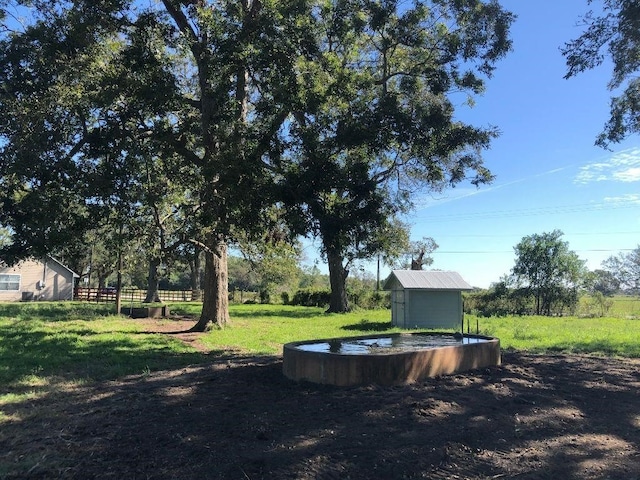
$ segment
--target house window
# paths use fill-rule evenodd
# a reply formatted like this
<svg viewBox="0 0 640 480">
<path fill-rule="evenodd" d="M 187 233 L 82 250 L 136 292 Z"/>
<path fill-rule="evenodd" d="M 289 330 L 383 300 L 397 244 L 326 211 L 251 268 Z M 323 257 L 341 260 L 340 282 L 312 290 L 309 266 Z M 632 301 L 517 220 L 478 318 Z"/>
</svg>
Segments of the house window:
<svg viewBox="0 0 640 480">
<path fill-rule="evenodd" d="M 20 287 L 20 282 L 21 276 L 18 274 L 0 274 L 0 291 L 19 291 Z"/>
</svg>

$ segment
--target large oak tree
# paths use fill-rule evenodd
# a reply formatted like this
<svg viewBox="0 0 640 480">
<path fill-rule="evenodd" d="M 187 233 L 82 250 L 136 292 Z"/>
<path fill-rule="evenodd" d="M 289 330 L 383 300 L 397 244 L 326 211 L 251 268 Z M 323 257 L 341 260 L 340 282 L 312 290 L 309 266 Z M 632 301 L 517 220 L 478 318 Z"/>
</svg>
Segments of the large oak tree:
<svg viewBox="0 0 640 480">
<path fill-rule="evenodd" d="M 15 252 L 22 256 L 44 253 L 91 228 L 109 206 L 117 205 L 120 225 L 135 215 L 142 202 L 153 211 L 155 207 L 133 188 L 143 172 L 140 160 L 179 159 L 169 177 L 183 188 L 182 218 L 190 217 L 190 225 L 181 236 L 205 252 L 205 289 L 202 316 L 195 328 L 202 330 L 212 323 L 223 325 L 228 321 L 227 244 L 240 228 L 246 236 L 261 231 L 262 210 L 270 204 L 268 163 L 262 157 L 278 155 L 271 141 L 288 117 L 294 58 L 305 48 L 305 2 L 264 3 L 250 0 L 213 2 L 165 0 L 145 8 L 131 1 L 99 2 L 13 2 L 17 5 L 34 6 L 26 26 L 15 31 L 3 30 L 1 66 L 3 75 L 0 108 L 5 124 L 2 128 L 2 220 L 13 227 Z"/>
<path fill-rule="evenodd" d="M 267 212 L 273 204 L 283 203 L 294 232 L 319 236 L 330 267 L 333 312 L 348 309 L 344 287 L 348 269 L 344 261 L 378 253 L 393 237 L 396 215 L 410 208 L 415 193 L 441 189 L 469 178 L 476 184 L 492 179 L 479 154 L 496 134 L 493 128 L 477 128 L 455 120 L 453 95 L 479 95 L 495 64 L 509 49 L 508 30 L 512 18 L 497 2 L 437 0 L 404 5 L 394 1 L 340 0 L 319 2 L 238 0 L 165 0 L 144 6 L 128 1 L 14 1 L 34 10 L 23 28 L 1 30 L 0 85 L 2 221 L 13 228 L 15 252 L 24 255 L 43 253 L 96 225 L 96 219 L 115 217 L 118 226 L 137 216 L 142 203 L 153 211 L 154 200 L 140 189 L 144 162 L 171 162 L 171 173 L 163 169 L 160 178 L 169 178 L 180 193 L 174 215 L 191 220 L 178 236 L 205 252 L 204 306 L 197 329 L 228 322 L 227 246 L 241 231 L 244 238 L 261 236 L 270 220 Z"/>
<path fill-rule="evenodd" d="M 509 27 L 513 17 L 495 1 L 465 0 L 416 1 L 410 4 L 395 0 L 332 0 L 319 3 L 314 10 L 310 26 L 314 43 L 313 55 L 297 60 L 298 81 L 304 84 L 288 133 L 288 151 L 280 166 L 285 202 L 294 231 L 320 238 L 329 269 L 331 285 L 330 312 L 348 311 L 345 283 L 352 260 L 371 257 L 382 252 L 393 237 L 397 216 L 411 208 L 416 195 L 440 190 L 466 180 L 478 184 L 490 181 L 492 176 L 482 163 L 481 152 L 498 133 L 495 129 L 468 125 L 456 119 L 455 104 L 465 97 L 469 99 L 483 91 L 485 79 L 491 74 L 497 61 L 510 50 Z"/>
</svg>

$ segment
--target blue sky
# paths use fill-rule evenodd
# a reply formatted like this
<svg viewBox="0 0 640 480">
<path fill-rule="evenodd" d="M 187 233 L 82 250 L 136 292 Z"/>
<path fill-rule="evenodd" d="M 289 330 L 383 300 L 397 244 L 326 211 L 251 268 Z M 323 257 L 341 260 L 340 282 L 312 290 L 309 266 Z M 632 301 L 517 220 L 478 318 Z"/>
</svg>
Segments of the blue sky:
<svg viewBox="0 0 640 480">
<path fill-rule="evenodd" d="M 484 95 L 477 98 L 473 109 L 460 105 L 459 118 L 478 126 L 497 126 L 502 134 L 484 154 L 485 164 L 497 178 L 493 184 L 478 188 L 463 185 L 420 200 L 419 207 L 407 220 L 412 225 L 412 238 L 432 237 L 439 244 L 431 268 L 457 271 L 473 286 L 487 287 L 509 273 L 515 262 L 513 248 L 524 236 L 560 229 L 565 233 L 563 238 L 591 270 L 599 268 L 605 258 L 640 246 L 640 137 L 636 135 L 607 151 L 593 145 L 608 116 L 610 93 L 607 89 L 611 74 L 610 66 L 606 65 L 568 80 L 563 79 L 567 67 L 559 49 L 564 43 L 578 36 L 582 30 L 576 23 L 589 7 L 587 0 L 540 1 L 502 0 L 502 5 L 519 16 L 512 27 L 513 51 L 499 63 Z M 317 245 L 307 245 L 305 252 L 311 263 L 317 256 Z M 375 266 L 372 262 L 364 267 L 375 275 Z M 391 270 L 385 267 L 382 272 L 383 279 Z M 321 261 L 317 266 L 326 271 Z"/>
<path fill-rule="evenodd" d="M 563 238 L 591 270 L 599 268 L 603 259 L 640 245 L 640 138 L 636 135 L 608 151 L 593 145 L 607 118 L 611 93 L 606 89 L 612 70 L 606 65 L 568 80 L 563 79 L 566 69 L 559 47 L 579 35 L 578 19 L 588 8 L 586 0 L 572 0 L 533 2 L 518 0 L 503 0 L 502 5 L 519 16 L 512 28 L 513 50 L 499 65 L 484 94 L 472 110 L 460 110 L 460 118 L 478 125 L 494 125 L 500 129 L 501 135 L 484 155 L 486 165 L 497 177 L 492 185 L 480 187 L 456 187 L 436 196 L 424 198 L 419 209 L 409 218 L 414 240 L 429 235 L 439 244 L 431 268 L 457 271 L 473 286 L 487 287 L 511 270 L 515 262 L 513 247 L 525 236 L 559 229 L 564 232 Z"/>
<path fill-rule="evenodd" d="M 606 87 L 612 75 L 609 64 L 565 81 L 566 65 L 559 48 L 580 34 L 579 19 L 590 8 L 586 0 L 541 1 L 502 0 L 502 6 L 519 16 L 512 27 L 513 51 L 499 63 L 484 95 L 477 98 L 474 108 L 458 107 L 459 118 L 475 125 L 498 127 L 502 134 L 484 154 L 485 164 L 497 178 L 491 185 L 479 187 L 461 186 L 421 199 L 419 208 L 407 219 L 412 228 L 412 239 L 418 240 L 425 236 L 432 237 L 438 244 L 431 269 L 458 271 L 472 286 L 486 288 L 510 272 L 515 263 L 514 246 L 525 236 L 559 229 L 564 232 L 563 238 L 591 270 L 598 269 L 605 258 L 636 248 L 640 243 L 640 137 L 636 135 L 607 151 L 593 144 L 608 118 L 611 93 Z M 375 275 L 376 265 L 370 262 L 363 267 Z M 389 274 L 390 268 L 381 269 L 382 279 Z M 310 245 L 306 250 L 309 256 L 315 248 Z"/>
</svg>

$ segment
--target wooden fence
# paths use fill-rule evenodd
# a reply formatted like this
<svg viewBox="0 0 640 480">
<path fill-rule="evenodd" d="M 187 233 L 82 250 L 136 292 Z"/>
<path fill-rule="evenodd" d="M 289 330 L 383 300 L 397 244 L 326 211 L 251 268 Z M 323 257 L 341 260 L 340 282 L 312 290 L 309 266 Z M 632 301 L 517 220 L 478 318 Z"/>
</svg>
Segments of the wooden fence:
<svg viewBox="0 0 640 480">
<path fill-rule="evenodd" d="M 74 299 L 78 301 L 101 302 L 115 302 L 116 298 L 116 288 L 96 288 L 78 287 L 75 292 Z M 169 290 L 159 290 L 159 296 L 162 302 L 186 302 L 195 300 L 191 290 L 181 290 L 177 291 Z M 142 303 L 146 296 L 146 290 L 126 288 L 121 292 L 121 301 L 124 305 L 127 302 Z"/>
</svg>

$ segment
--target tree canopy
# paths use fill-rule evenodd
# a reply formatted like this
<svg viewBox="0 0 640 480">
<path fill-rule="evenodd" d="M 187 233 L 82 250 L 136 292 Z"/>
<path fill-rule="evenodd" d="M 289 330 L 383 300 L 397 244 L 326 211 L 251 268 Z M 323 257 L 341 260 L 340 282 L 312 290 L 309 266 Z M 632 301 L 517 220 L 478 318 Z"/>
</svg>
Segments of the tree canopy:
<svg viewBox="0 0 640 480">
<path fill-rule="evenodd" d="M 566 59 L 567 71 L 565 78 L 569 78 L 601 65 L 608 57 L 613 65 L 612 76 L 608 86 L 609 90 L 619 92 L 616 96 L 612 97 L 610 107 L 610 118 L 606 123 L 603 131 L 598 137 L 596 143 L 605 147 L 611 143 L 617 143 L 633 133 L 640 133 L 640 78 L 638 74 L 640 69 L 640 5 L 635 0 L 603 0 L 599 14 L 590 9 L 581 19 L 581 25 L 586 28 L 579 37 L 566 43 L 561 50 Z M 594 0 L 588 0 L 588 4 L 592 4 Z"/>
<path fill-rule="evenodd" d="M 513 273 L 536 298 L 536 314 L 550 314 L 553 302 L 563 302 L 573 296 L 577 299 L 577 289 L 580 285 L 585 268 L 585 262 L 578 257 L 576 253 L 570 250 L 567 242 L 560 240 L 563 234 L 560 230 L 526 236 L 514 247 L 517 262 L 513 268 Z"/>
<path fill-rule="evenodd" d="M 193 220 L 180 234 L 206 253 L 204 305 L 199 329 L 211 322 L 222 324 L 227 322 L 226 244 L 234 238 L 234 229 L 241 228 L 245 235 L 262 231 L 262 210 L 270 204 L 268 183 L 270 178 L 264 158 L 270 154 L 271 141 L 287 118 L 293 61 L 304 49 L 305 2 L 262 3 L 253 1 L 206 3 L 166 1 L 143 7 L 133 2 L 14 2 L 32 8 L 29 20 L 20 31 L 3 32 L 0 59 L 0 113 L 5 121 L 1 127 L 2 220 L 14 230 L 14 252 L 24 256 L 45 253 L 88 230 L 115 212 L 119 224 L 136 217 L 143 206 L 158 220 L 156 199 L 167 196 L 156 188 L 169 176 L 161 174 L 153 195 L 137 186 L 145 185 L 145 165 L 169 165 L 170 179 L 182 192 L 172 214 Z"/>
<path fill-rule="evenodd" d="M 136 219 L 153 226 L 156 237 L 147 242 L 151 264 L 167 247 L 187 242 L 205 252 L 204 305 L 197 329 L 228 322 L 227 246 L 239 238 L 259 239 L 273 223 L 272 207 L 283 207 L 292 233 L 319 237 L 330 268 L 333 311 L 347 309 L 344 287 L 349 261 L 389 250 L 399 224 L 395 216 L 410 209 L 415 193 L 442 189 L 466 180 L 478 185 L 492 179 L 480 156 L 498 130 L 471 126 L 456 120 L 454 107 L 461 93 L 470 98 L 483 92 L 485 79 L 511 47 L 507 32 L 514 17 L 493 0 L 419 0 L 410 5 L 396 0 L 333 0 L 328 2 L 235 0 L 190 2 L 167 0 L 142 5 L 134 1 L 22 1 L 8 2 L 29 13 L 20 27 L 12 30 L 4 14 L 0 44 L 0 222 L 12 229 L 15 256 L 42 255 L 103 224 L 118 225 L 119 238 L 141 231 Z"/>
<path fill-rule="evenodd" d="M 616 256 L 610 257 L 603 262 L 603 267 L 608 274 L 612 276 L 618 286 L 636 292 L 640 292 L 640 245 L 631 251 L 626 253 L 621 253 Z"/>
<path fill-rule="evenodd" d="M 399 235 L 398 215 L 411 209 L 416 194 L 441 190 L 467 179 L 476 185 L 492 180 L 492 175 L 483 165 L 481 152 L 497 134 L 497 129 L 471 126 L 456 120 L 453 96 L 462 93 L 471 97 L 484 91 L 484 80 L 510 48 L 508 30 L 513 17 L 494 1 L 452 1 L 416 2 L 411 5 L 398 1 L 343 0 L 323 3 L 314 10 L 310 26 L 314 44 L 309 56 L 298 59 L 299 82 L 305 86 L 293 113 L 287 139 L 290 144 L 280 166 L 285 203 L 294 231 L 319 238 L 329 267 L 332 292 L 330 311 L 348 311 L 344 286 L 351 261 L 384 252 Z"/>
</svg>

